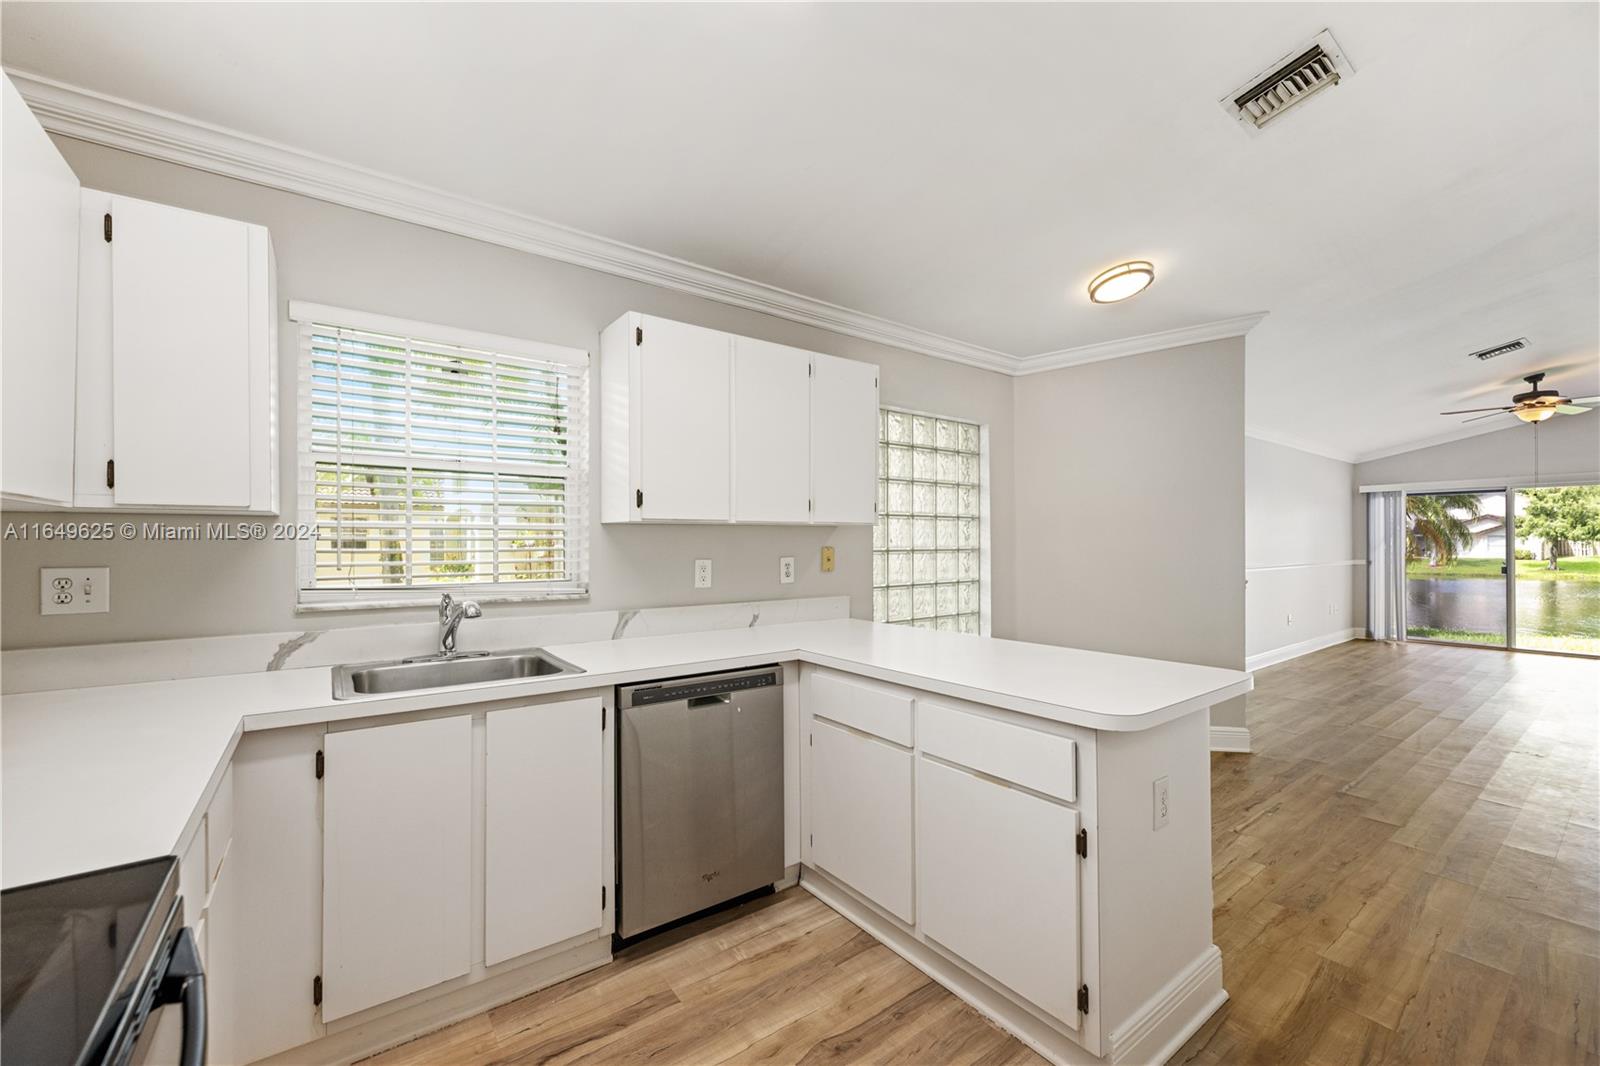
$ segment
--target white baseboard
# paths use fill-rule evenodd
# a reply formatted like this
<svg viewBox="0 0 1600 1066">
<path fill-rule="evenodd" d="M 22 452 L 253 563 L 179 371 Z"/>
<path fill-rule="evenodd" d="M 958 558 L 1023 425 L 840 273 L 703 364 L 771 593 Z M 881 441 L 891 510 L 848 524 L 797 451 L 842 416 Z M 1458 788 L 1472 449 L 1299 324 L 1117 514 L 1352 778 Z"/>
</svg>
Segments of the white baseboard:
<svg viewBox="0 0 1600 1066">
<path fill-rule="evenodd" d="M 1251 749 L 1250 733 L 1247 727 L 1214 726 L 1210 727 L 1210 751 L 1217 752 L 1249 753 Z"/>
<path fill-rule="evenodd" d="M 1253 671 L 1290 660 L 1304 655 L 1362 637 L 1366 630 L 1358 628 L 1347 628 L 1247 657 L 1245 667 L 1246 671 Z"/>
<path fill-rule="evenodd" d="M 1106 1058 L 1112 1063 L 1165 1063 L 1228 998 L 1222 984 L 1222 961 L 1220 949 L 1212 945 L 1154 996 L 1139 1008 L 1127 1022 L 1109 1034 Z"/>
</svg>

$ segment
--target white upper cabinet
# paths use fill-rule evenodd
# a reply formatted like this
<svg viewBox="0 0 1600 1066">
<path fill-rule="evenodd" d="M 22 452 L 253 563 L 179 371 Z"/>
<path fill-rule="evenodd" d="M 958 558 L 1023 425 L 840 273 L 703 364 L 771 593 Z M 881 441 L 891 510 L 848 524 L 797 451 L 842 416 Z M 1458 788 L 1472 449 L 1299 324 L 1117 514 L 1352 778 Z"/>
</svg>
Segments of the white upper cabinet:
<svg viewBox="0 0 1600 1066">
<path fill-rule="evenodd" d="M 602 521 L 800 524 L 870 524 L 874 519 L 876 465 L 877 367 L 631 312 L 618 319 L 601 334 Z"/>
<path fill-rule="evenodd" d="M 733 446 L 734 462 L 733 507 L 735 521 L 757 523 L 803 523 L 810 520 L 810 439 L 812 431 L 809 402 L 796 402 L 796 398 L 809 398 L 813 353 L 751 338 L 734 338 L 733 407 Z"/>
<path fill-rule="evenodd" d="M 75 503 L 79 506 L 231 512 L 278 512 L 275 284 L 271 243 L 264 227 L 130 198 L 84 189 L 80 225 L 79 373 Z"/>
<path fill-rule="evenodd" d="M 73 494 L 75 352 L 77 327 L 79 182 L 8 78 L 3 78 L 3 208 L 3 280 L 0 284 L 0 379 L 1 428 L 0 495 L 12 505 L 71 505 Z"/>
<path fill-rule="evenodd" d="M 875 521 L 879 391 L 877 366 L 820 354 L 815 356 L 811 393 L 811 460 L 814 521 L 829 524 L 869 524 Z"/>
</svg>

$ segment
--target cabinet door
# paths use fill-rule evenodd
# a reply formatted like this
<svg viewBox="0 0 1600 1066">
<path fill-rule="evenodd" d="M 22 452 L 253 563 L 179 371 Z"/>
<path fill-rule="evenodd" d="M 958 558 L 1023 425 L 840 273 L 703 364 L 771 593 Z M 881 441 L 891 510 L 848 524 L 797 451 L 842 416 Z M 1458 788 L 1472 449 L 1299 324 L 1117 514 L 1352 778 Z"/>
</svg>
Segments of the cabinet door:
<svg viewBox="0 0 1600 1066">
<path fill-rule="evenodd" d="M 603 845 L 603 710 L 597 697 L 487 712 L 487 809 L 485 903 L 485 963 L 491 965 L 602 928 Z"/>
<path fill-rule="evenodd" d="M 743 522 L 803 523 L 810 520 L 810 405 L 809 389 L 812 353 L 760 340 L 739 337 L 734 339 L 733 404 L 734 519 Z"/>
<path fill-rule="evenodd" d="M 226 1064 L 241 1061 L 235 1039 L 241 1000 L 237 996 L 237 976 L 241 961 L 238 924 L 245 919 L 237 907 L 238 881 L 231 870 L 224 870 L 213 887 L 205 915 L 208 1048 L 207 1059 L 209 1063 Z"/>
<path fill-rule="evenodd" d="M 726 521 L 730 518 L 731 428 L 730 361 L 731 335 L 717 331 L 648 316 L 641 318 L 643 342 L 637 346 L 640 385 L 636 417 L 639 421 L 639 488 L 644 492 L 640 516 L 647 520 Z"/>
<path fill-rule="evenodd" d="M 870 524 L 875 520 L 878 404 L 877 367 L 873 365 L 817 354 L 811 390 L 811 459 L 814 521 L 836 524 Z"/>
<path fill-rule="evenodd" d="M 464 715 L 332 733 L 325 738 L 323 940 L 324 1022 L 339 1018 L 467 973 L 471 962 L 471 718 Z"/>
<path fill-rule="evenodd" d="M 820 720 L 813 720 L 810 753 L 810 862 L 906 923 L 914 921 L 913 888 L 912 753 Z"/>
<path fill-rule="evenodd" d="M 241 509 L 251 504 L 251 397 L 250 228 L 244 223 L 124 197 L 112 197 L 111 281 L 114 495 L 117 506 L 182 506 Z"/>
<path fill-rule="evenodd" d="M 72 502 L 78 275 L 78 181 L 9 79 L 3 77 L 3 176 L 4 195 L 0 230 L 3 234 L 3 273 L 0 278 L 0 424 L 0 494 L 18 500 L 68 504 Z"/>
<path fill-rule="evenodd" d="M 1079 817 L 1077 811 L 924 758 L 918 768 L 917 801 L 918 901 L 922 933 L 1066 1025 L 1076 1029 L 1080 1022 L 1075 999 L 1079 983 L 1079 860 L 1074 846 Z"/>
</svg>

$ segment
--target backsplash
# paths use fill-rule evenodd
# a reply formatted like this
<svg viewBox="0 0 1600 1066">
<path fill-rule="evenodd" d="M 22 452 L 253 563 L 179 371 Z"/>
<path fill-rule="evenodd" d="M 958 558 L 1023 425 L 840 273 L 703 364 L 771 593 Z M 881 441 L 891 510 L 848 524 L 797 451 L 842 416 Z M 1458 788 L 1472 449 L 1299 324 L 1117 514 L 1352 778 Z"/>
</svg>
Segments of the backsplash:
<svg viewBox="0 0 1600 1066">
<path fill-rule="evenodd" d="M 430 622 L 20 650 L 0 652 L 0 693 L 6 694 L 312 667 L 398 658 L 435 652 L 438 645 L 438 624 Z M 482 618 L 462 625 L 458 651 L 494 650 L 849 618 L 849 596 L 835 596 L 672 607 Z"/>
</svg>

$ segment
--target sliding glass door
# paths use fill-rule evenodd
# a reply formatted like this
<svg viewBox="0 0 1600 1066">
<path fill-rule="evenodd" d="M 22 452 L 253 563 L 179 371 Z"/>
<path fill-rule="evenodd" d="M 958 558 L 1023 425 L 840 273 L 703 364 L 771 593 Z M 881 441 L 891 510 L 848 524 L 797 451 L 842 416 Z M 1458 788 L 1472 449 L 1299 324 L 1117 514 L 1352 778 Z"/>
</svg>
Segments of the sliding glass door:
<svg viewBox="0 0 1600 1066">
<path fill-rule="evenodd" d="M 1514 579 L 1515 612 L 1512 647 L 1600 656 L 1600 485 L 1581 485 L 1517 490 L 1512 494 L 1515 537 Z"/>
<path fill-rule="evenodd" d="M 1409 639 L 1600 656 L 1600 485 L 1406 494 L 1405 505 L 1405 630 Z"/>
<path fill-rule="evenodd" d="M 1509 648 L 1512 591 L 1507 579 L 1508 537 L 1505 490 L 1407 494 L 1405 515 L 1406 557 L 1406 632 L 1408 638 Z"/>
</svg>

